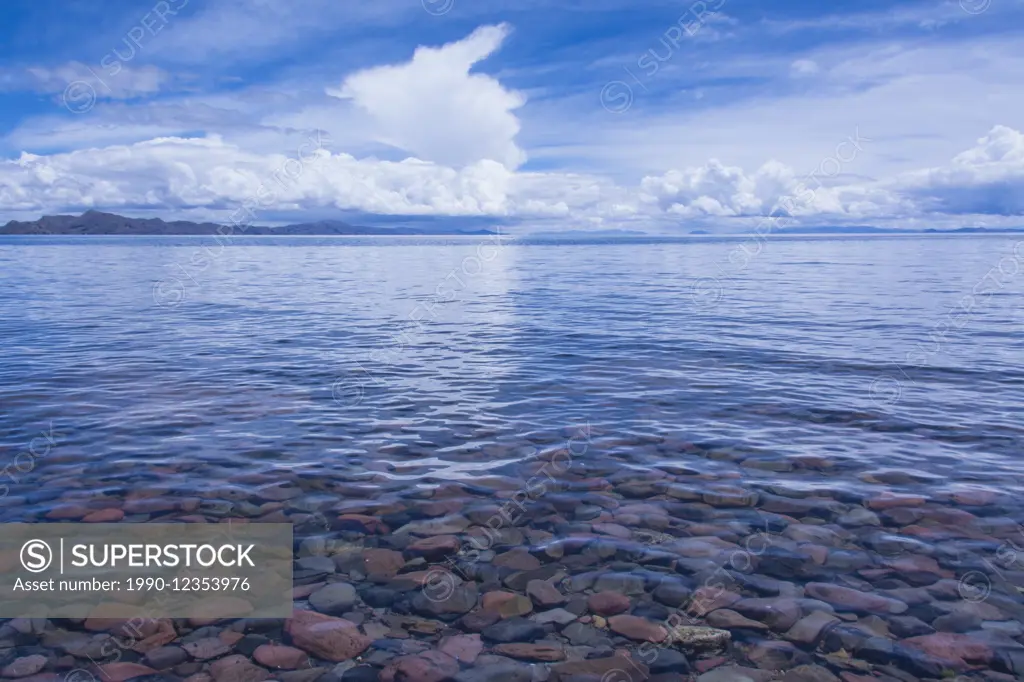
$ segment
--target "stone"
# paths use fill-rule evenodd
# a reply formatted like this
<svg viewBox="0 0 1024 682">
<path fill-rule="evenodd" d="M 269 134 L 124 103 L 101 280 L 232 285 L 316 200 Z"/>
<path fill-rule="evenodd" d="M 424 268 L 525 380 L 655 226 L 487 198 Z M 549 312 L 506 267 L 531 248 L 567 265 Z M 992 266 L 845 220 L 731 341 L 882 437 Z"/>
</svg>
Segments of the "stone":
<svg viewBox="0 0 1024 682">
<path fill-rule="evenodd" d="M 565 609 L 559 608 L 537 613 L 529 618 L 539 624 L 552 623 L 559 625 L 565 625 L 577 620 L 577 615 Z"/>
<path fill-rule="evenodd" d="M 784 635 L 787 640 L 811 647 L 815 645 L 825 630 L 833 624 L 840 621 L 832 614 L 822 611 L 816 611 L 796 622 Z"/>
<path fill-rule="evenodd" d="M 533 603 L 539 607 L 551 607 L 560 605 L 566 602 L 567 598 L 553 585 L 549 581 L 539 580 L 531 580 L 527 585 L 526 591 L 528 596 L 532 599 Z"/>
<path fill-rule="evenodd" d="M 450 656 L 440 651 L 431 650 L 417 655 L 399 657 L 384 667 L 380 674 L 380 682 L 442 682 L 456 675 L 460 669 L 458 662 Z"/>
<path fill-rule="evenodd" d="M 671 628 L 669 634 L 671 643 L 687 651 L 713 651 L 725 647 L 731 639 L 731 632 L 724 630 L 702 626 L 676 626 Z"/>
<path fill-rule="evenodd" d="M 157 670 L 162 670 L 171 668 L 186 661 L 188 657 L 187 653 L 179 646 L 163 646 L 149 650 L 143 660 L 145 664 Z"/>
<path fill-rule="evenodd" d="M 484 594 L 481 600 L 481 606 L 484 610 L 496 612 L 503 618 L 507 618 L 526 615 L 533 610 L 533 602 L 527 597 L 503 590 L 497 590 Z"/>
<path fill-rule="evenodd" d="M 478 609 L 463 616 L 459 621 L 463 628 L 471 632 L 480 632 L 485 628 L 501 620 L 501 615 L 495 611 L 490 611 L 482 609 Z"/>
<path fill-rule="evenodd" d="M 781 678 L 781 682 L 841 682 L 839 678 L 825 668 L 817 665 L 812 665 L 804 664 L 796 667 L 789 671 Z"/>
<path fill-rule="evenodd" d="M 440 535 L 417 540 L 409 544 L 405 549 L 407 555 L 414 558 L 422 557 L 430 561 L 442 560 L 447 557 L 457 555 L 461 548 L 461 541 L 455 535 Z"/>
<path fill-rule="evenodd" d="M 561 647 L 542 643 L 506 643 L 492 647 L 492 651 L 498 654 L 521 660 L 541 662 L 554 662 L 564 660 L 566 656 L 565 652 Z"/>
<path fill-rule="evenodd" d="M 668 634 L 667 629 L 662 625 L 640 617 L 629 615 L 617 615 L 609 618 L 608 623 L 611 630 L 630 639 L 657 643 L 664 641 Z"/>
<path fill-rule="evenodd" d="M 631 603 L 630 598 L 617 592 L 603 591 L 588 596 L 587 601 L 587 606 L 591 612 L 604 616 L 611 616 L 623 613 L 629 610 Z"/>
<path fill-rule="evenodd" d="M 802 617 L 803 613 L 800 603 L 797 599 L 786 597 L 775 597 L 773 598 L 755 598 L 743 599 L 732 604 L 730 608 L 746 617 L 764 623 L 775 632 L 783 632 L 791 628 Z"/>
<path fill-rule="evenodd" d="M 906 603 L 898 600 L 834 584 L 824 583 L 808 583 L 805 588 L 807 596 L 830 604 L 838 609 L 865 614 L 880 613 L 898 615 L 907 611 L 908 607 Z"/>
<path fill-rule="evenodd" d="M 460 672 L 453 678 L 455 682 L 534 682 L 532 666 L 512 663 L 497 663 L 467 669 Z"/>
<path fill-rule="evenodd" d="M 339 662 L 351 659 L 365 651 L 373 641 L 359 632 L 358 627 L 350 621 L 309 611 L 295 610 L 291 619 L 286 620 L 285 629 L 295 646 L 316 656 L 330 661 Z"/>
<path fill-rule="evenodd" d="M 207 660 L 220 657 L 232 650 L 221 639 L 214 637 L 204 638 L 183 644 L 182 647 L 190 656 L 198 660 Z"/>
<path fill-rule="evenodd" d="M 594 592 L 603 592 L 608 591 L 617 592 L 624 595 L 640 595 L 645 593 L 645 582 L 642 576 L 620 573 L 604 573 L 598 577 L 593 586 Z"/>
<path fill-rule="evenodd" d="M 21 678 L 36 674 L 46 666 L 47 658 L 39 654 L 20 657 L 3 667 L 0 671 L 0 676 L 7 678 Z"/>
<path fill-rule="evenodd" d="M 460 663 L 471 664 L 475 661 L 483 649 L 483 644 L 479 634 L 471 634 L 469 635 L 455 635 L 446 637 L 441 640 L 438 647 L 440 651 L 450 656 Z"/>
<path fill-rule="evenodd" d="M 541 561 L 522 548 L 517 548 L 495 556 L 492 562 L 493 566 L 509 568 L 518 571 L 527 571 L 537 569 L 541 567 Z"/>
<path fill-rule="evenodd" d="M 115 508 L 110 508 L 99 510 L 89 513 L 81 519 L 82 522 L 91 523 L 114 523 L 119 522 L 124 518 L 125 514 L 123 510 Z"/>
<path fill-rule="evenodd" d="M 378 682 L 379 678 L 379 673 L 377 669 L 371 666 L 365 665 L 353 667 L 344 671 L 341 676 L 342 682 Z"/>
<path fill-rule="evenodd" d="M 240 654 L 236 654 L 215 660 L 210 666 L 210 672 L 215 682 L 262 682 L 270 677 L 270 672 L 254 664 L 246 657 Z"/>
<path fill-rule="evenodd" d="M 688 613 L 699 617 L 718 609 L 728 607 L 741 600 L 741 595 L 717 587 L 705 586 L 696 590 L 686 608 Z"/>
<path fill-rule="evenodd" d="M 482 634 L 484 638 L 501 643 L 526 642 L 531 642 L 541 638 L 546 634 L 544 627 L 532 621 L 519 617 L 512 617 L 498 622 L 483 629 Z"/>
<path fill-rule="evenodd" d="M 288 646 L 272 644 L 265 644 L 257 647 L 252 656 L 260 665 L 272 669 L 281 669 L 292 670 L 310 666 L 309 656 L 301 650 Z"/>
<path fill-rule="evenodd" d="M 652 597 L 657 601 L 671 607 L 680 607 L 688 602 L 693 591 L 680 581 L 668 579 L 663 581 L 653 590 Z"/>
<path fill-rule="evenodd" d="M 687 658 L 683 653 L 671 648 L 663 647 L 655 650 L 655 656 L 649 663 L 650 672 L 656 675 L 666 673 L 676 673 L 684 675 L 689 674 L 691 669 L 690 664 Z M 649 655 L 645 654 L 645 658 L 649 658 Z"/>
<path fill-rule="evenodd" d="M 760 670 L 732 665 L 716 668 L 697 677 L 697 682 L 767 682 L 774 677 L 774 672 L 765 670 Z"/>
<path fill-rule="evenodd" d="M 120 661 L 97 666 L 97 670 L 100 674 L 100 678 L 109 682 L 124 682 L 132 678 L 150 675 L 159 675 L 157 671 L 144 665 L 128 662 L 120 662 Z M 255 680 L 251 682 L 259 682 Z"/>
<path fill-rule="evenodd" d="M 811 662 L 809 656 L 789 642 L 765 640 L 755 644 L 747 653 L 747 658 L 759 668 L 766 670 L 786 670 L 798 665 Z"/>
<path fill-rule="evenodd" d="M 560 681 L 577 675 L 581 680 L 589 677 L 607 682 L 639 682 L 648 678 L 650 673 L 649 668 L 641 662 L 622 654 L 607 657 L 589 659 L 578 661 L 569 661 L 553 665 L 552 670 Z"/>
<path fill-rule="evenodd" d="M 719 609 L 707 615 L 706 622 L 713 627 L 723 629 L 744 629 L 761 631 L 765 631 L 769 630 L 769 625 L 749 619 L 737 612 L 729 609 Z"/>
<path fill-rule="evenodd" d="M 463 532 L 469 527 L 470 521 L 462 515 L 456 514 L 443 517 L 416 521 L 407 524 L 394 531 L 395 536 L 407 533 L 422 536 L 451 535 Z"/>
<path fill-rule="evenodd" d="M 944 632 L 937 632 L 933 634 L 909 638 L 903 641 L 903 645 L 923 652 L 937 659 L 953 662 L 956 667 L 961 669 L 971 665 L 987 665 L 993 660 L 994 653 L 991 647 L 986 643 L 964 634 Z"/>
<path fill-rule="evenodd" d="M 394 550 L 381 548 L 363 550 L 363 572 L 372 579 L 377 578 L 393 578 L 405 564 L 405 559 L 402 553 Z"/>
<path fill-rule="evenodd" d="M 336 572 L 337 568 L 334 561 L 330 558 L 325 556 L 310 556 L 298 559 L 295 563 L 298 570 L 312 573 L 327 574 L 332 574 Z"/>
<path fill-rule="evenodd" d="M 476 605 L 479 598 L 479 593 L 476 583 L 466 583 L 453 588 L 449 594 L 437 594 L 432 590 L 426 589 L 418 591 L 411 600 L 411 605 L 414 612 L 424 616 L 432 616 L 447 620 L 469 613 Z M 528 599 L 522 598 L 528 603 Z"/>
<path fill-rule="evenodd" d="M 349 610 L 354 606 L 358 599 L 355 588 L 350 584 L 342 582 L 337 582 L 329 584 L 310 595 L 309 600 L 311 606 L 321 613 L 332 615 L 339 615 Z"/>
</svg>

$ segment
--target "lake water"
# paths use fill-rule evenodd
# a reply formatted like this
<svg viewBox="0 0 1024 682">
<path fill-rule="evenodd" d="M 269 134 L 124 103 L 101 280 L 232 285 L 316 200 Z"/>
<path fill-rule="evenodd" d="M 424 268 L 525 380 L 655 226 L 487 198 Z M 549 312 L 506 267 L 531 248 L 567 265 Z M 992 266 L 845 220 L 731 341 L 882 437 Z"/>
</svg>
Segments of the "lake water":
<svg viewBox="0 0 1024 682">
<path fill-rule="evenodd" d="M 321 533 L 401 550 L 401 541 L 338 515 L 375 515 L 392 529 L 420 519 L 487 509 L 518 491 L 540 465 L 564 453 L 557 480 L 525 499 L 520 543 L 533 553 L 576 536 L 611 542 L 598 563 L 558 559 L 568 576 L 626 561 L 646 566 L 634 553 L 670 549 L 688 559 L 714 557 L 679 543 L 708 535 L 739 547 L 766 522 L 772 529 L 772 552 L 802 556 L 821 570 L 787 577 L 782 569 L 760 571 L 784 582 L 833 581 L 863 590 L 897 590 L 962 581 L 940 600 L 992 607 L 977 623 L 1019 620 L 1016 563 L 1005 550 L 1023 520 L 1024 242 L 1013 236 L 822 237 L 818 238 L 633 240 L 544 243 L 473 238 L 235 238 L 227 249 L 206 238 L 0 237 L 0 454 L 5 471 L 0 521 L 74 519 L 102 509 L 123 509 L 128 522 L 194 516 L 292 519 L 299 537 Z M 864 556 L 867 563 L 835 564 L 815 553 L 841 551 Z M 168 500 L 166 507 L 130 505 L 142 498 Z M 696 589 L 701 573 L 675 570 Z M 748 573 L 772 562 L 757 554 Z M 890 565 L 896 550 L 909 564 Z M 831 530 L 826 539 L 806 528 Z"/>
</svg>

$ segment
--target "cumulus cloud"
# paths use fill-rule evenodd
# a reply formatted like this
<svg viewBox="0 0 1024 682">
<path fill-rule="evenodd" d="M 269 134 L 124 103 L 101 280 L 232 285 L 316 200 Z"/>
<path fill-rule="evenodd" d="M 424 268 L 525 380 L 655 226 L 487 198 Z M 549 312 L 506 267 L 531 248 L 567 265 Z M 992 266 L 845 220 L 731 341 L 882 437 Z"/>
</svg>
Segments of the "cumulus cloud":
<svg viewBox="0 0 1024 682">
<path fill-rule="evenodd" d="M 899 190 L 916 199 L 924 210 L 952 214 L 991 214 L 1009 216 L 1024 215 L 1024 134 L 1011 128 L 999 125 L 977 141 L 976 146 L 957 155 L 949 165 L 908 174 L 896 183 Z"/>
<path fill-rule="evenodd" d="M 637 186 L 620 185 L 600 176 L 554 172 L 518 172 L 487 158 L 457 168 L 414 158 L 396 162 L 362 158 L 331 149 L 330 141 L 314 136 L 292 154 L 260 154 L 215 137 L 199 138 L 166 137 L 138 143 L 48 155 L 26 154 L 0 163 L 0 206 L 23 215 L 85 209 L 187 211 L 226 221 L 232 212 L 258 198 L 259 208 L 301 218 L 306 211 L 360 211 L 384 215 L 483 216 L 559 220 L 580 227 L 628 222 L 645 226 L 686 223 L 721 226 L 741 226 L 772 213 L 815 224 L 869 220 L 890 225 L 893 220 L 934 220 L 938 216 L 1018 216 L 1024 213 L 1024 133 L 998 125 L 972 147 L 942 166 L 873 182 L 846 176 L 801 176 L 785 165 L 772 160 L 751 172 L 713 160 L 704 165 L 647 176 Z"/>
<path fill-rule="evenodd" d="M 471 73 L 473 67 L 499 49 L 511 30 L 505 25 L 480 27 L 466 38 L 437 48 L 419 47 L 408 63 L 370 68 L 347 77 L 339 89 L 329 89 L 327 93 L 350 101 L 370 115 L 375 125 L 375 135 L 378 141 L 400 148 L 422 159 L 450 166 L 461 167 L 484 159 L 499 162 L 509 169 L 515 169 L 527 159 L 514 140 L 521 127 L 513 111 L 525 104 L 525 98 L 518 93 L 506 89 L 495 79 L 485 74 Z"/>
</svg>

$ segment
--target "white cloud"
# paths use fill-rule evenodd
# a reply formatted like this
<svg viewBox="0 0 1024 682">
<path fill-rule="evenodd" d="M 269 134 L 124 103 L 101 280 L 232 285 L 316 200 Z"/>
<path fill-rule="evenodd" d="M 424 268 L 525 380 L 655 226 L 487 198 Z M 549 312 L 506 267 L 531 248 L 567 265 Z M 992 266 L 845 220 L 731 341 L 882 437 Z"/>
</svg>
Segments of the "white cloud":
<svg viewBox="0 0 1024 682">
<path fill-rule="evenodd" d="M 956 156 L 949 165 L 907 174 L 897 182 L 899 190 L 915 198 L 925 210 L 954 214 L 991 214 L 1009 216 L 1024 216 L 1024 133 L 999 124 L 977 142 L 976 146 Z"/>
<path fill-rule="evenodd" d="M 816 224 L 872 221 L 876 224 L 900 224 L 943 217 L 962 221 L 966 216 L 999 218 L 1024 215 L 1024 133 L 998 125 L 970 149 L 958 155 L 946 165 L 878 181 L 863 181 L 841 175 L 817 180 L 797 174 L 788 166 L 771 160 L 752 172 L 713 160 L 704 165 L 647 177 L 636 187 L 616 185 L 606 178 L 582 174 L 515 172 L 488 158 L 457 169 L 423 160 L 383 161 L 330 151 L 330 142 L 314 155 L 312 142 L 302 149 L 303 164 L 295 161 L 299 150 L 289 155 L 253 153 L 216 137 L 196 139 L 160 138 L 145 142 L 45 156 L 23 154 L 20 158 L 0 163 L 0 204 L 12 213 L 50 213 L 91 208 L 137 210 L 147 208 L 199 213 L 225 222 L 236 209 L 260 197 L 259 209 L 301 218 L 308 211 L 360 211 L 389 215 L 486 216 L 560 220 L 576 226 L 634 223 L 646 228 L 681 223 L 738 228 L 784 204 L 797 219 Z"/>
<path fill-rule="evenodd" d="M 72 61 L 65 64 L 50 68 L 38 66 L 25 69 L 25 78 L 17 79 L 27 89 L 46 94 L 63 94 L 76 83 L 90 89 L 96 99 L 127 99 L 153 95 L 161 91 L 171 80 L 170 74 L 158 67 L 146 65 L 136 66 L 121 65 L 116 75 L 102 74 L 80 62 Z"/>
<path fill-rule="evenodd" d="M 408 63 L 371 68 L 348 76 L 339 90 L 328 90 L 328 94 L 352 101 L 371 116 L 375 124 L 375 136 L 378 141 L 398 147 L 426 160 L 458 167 L 486 159 L 496 161 L 513 170 L 526 161 L 526 155 L 514 142 L 521 126 L 513 111 L 526 103 L 523 95 L 505 89 L 497 80 L 485 74 L 471 73 L 472 67 L 498 50 L 509 33 L 507 25 L 481 27 L 463 40 L 437 48 L 419 47 Z"/>
<path fill-rule="evenodd" d="M 820 72 L 820 68 L 815 61 L 808 59 L 800 59 L 793 62 L 790 69 L 791 75 L 798 78 L 812 76 Z"/>
</svg>

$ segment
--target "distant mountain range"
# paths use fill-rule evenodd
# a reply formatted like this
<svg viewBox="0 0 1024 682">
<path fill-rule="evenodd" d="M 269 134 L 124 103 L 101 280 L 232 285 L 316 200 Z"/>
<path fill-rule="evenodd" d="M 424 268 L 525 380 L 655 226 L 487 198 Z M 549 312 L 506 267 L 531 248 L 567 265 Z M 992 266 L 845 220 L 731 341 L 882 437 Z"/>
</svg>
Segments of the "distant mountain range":
<svg viewBox="0 0 1024 682">
<path fill-rule="evenodd" d="M 1004 228 L 964 227 L 952 229 L 912 229 L 884 228 L 869 226 L 818 226 L 814 227 L 794 227 L 765 230 L 766 235 L 821 235 L 844 234 L 932 234 L 993 233 L 1017 233 L 1024 232 L 1024 228 Z M 708 234 L 701 231 L 694 231 L 690 234 Z"/>
<path fill-rule="evenodd" d="M 400 226 L 390 227 L 373 227 L 357 226 L 338 220 L 329 220 L 289 225 L 281 227 L 251 226 L 244 230 L 236 229 L 227 233 L 220 224 L 183 221 L 167 222 L 158 218 L 145 219 L 124 217 L 114 214 L 90 210 L 79 216 L 65 215 L 45 216 L 35 221 L 28 222 L 10 221 L 0 229 L 0 235 L 22 235 L 41 234 L 64 235 L 217 235 L 219 229 L 227 235 L 462 235 L 489 235 L 498 233 L 487 229 L 467 230 L 446 229 L 442 224 L 417 227 Z"/>
</svg>

